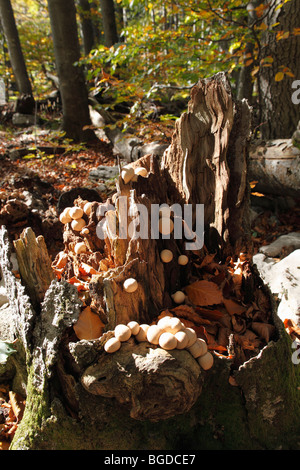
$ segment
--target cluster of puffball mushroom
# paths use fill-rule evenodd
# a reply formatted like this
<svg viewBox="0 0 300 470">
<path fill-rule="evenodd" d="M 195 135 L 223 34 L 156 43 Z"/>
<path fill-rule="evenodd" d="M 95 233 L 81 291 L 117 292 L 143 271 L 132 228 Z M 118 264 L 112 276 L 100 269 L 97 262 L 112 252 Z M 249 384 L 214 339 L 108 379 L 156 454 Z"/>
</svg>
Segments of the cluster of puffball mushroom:
<svg viewBox="0 0 300 470">
<path fill-rule="evenodd" d="M 66 224 L 70 223 L 73 230 L 80 233 L 83 236 L 89 234 L 89 229 L 85 226 L 87 225 L 83 217 L 84 214 L 89 215 L 91 211 L 92 202 L 87 202 L 83 208 L 77 206 L 71 207 L 66 207 L 60 215 L 59 219 L 61 223 Z M 78 254 L 84 253 L 88 250 L 84 242 L 77 242 L 74 248 L 75 253 Z"/>
<path fill-rule="evenodd" d="M 204 370 L 210 369 L 213 364 L 213 356 L 208 350 L 207 343 L 202 338 L 198 338 L 196 333 L 192 328 L 186 327 L 177 317 L 165 316 L 158 320 L 156 324 L 149 325 L 147 324 L 139 324 L 135 321 L 130 321 L 127 325 L 123 324 L 117 325 L 114 330 L 114 337 L 107 340 L 104 346 L 104 350 L 108 353 L 114 353 L 120 349 L 122 342 L 126 342 L 133 336 L 137 342 L 146 341 L 161 348 L 166 350 L 185 349 L 193 356 Z"/>
</svg>

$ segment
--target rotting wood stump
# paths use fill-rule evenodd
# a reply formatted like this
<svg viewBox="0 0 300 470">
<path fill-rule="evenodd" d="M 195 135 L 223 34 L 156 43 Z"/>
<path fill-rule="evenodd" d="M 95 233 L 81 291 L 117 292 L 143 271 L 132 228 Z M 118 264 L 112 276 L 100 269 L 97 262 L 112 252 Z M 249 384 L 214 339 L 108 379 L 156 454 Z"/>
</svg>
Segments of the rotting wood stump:
<svg viewBox="0 0 300 470">
<path fill-rule="evenodd" d="M 252 265 L 248 210 L 247 155 L 251 113 L 246 101 L 234 103 L 226 74 L 220 73 L 197 84 L 192 91 L 188 110 L 176 123 L 173 139 L 161 162 L 149 154 L 131 164 L 132 168 L 145 168 L 145 175 L 134 177 L 125 183 L 121 172 L 112 198 L 104 202 L 95 202 L 76 219 L 65 220 L 63 239 L 65 249 L 51 262 L 56 279 L 35 283 L 22 274 L 28 272 L 30 263 L 21 273 L 21 283 L 10 269 L 11 248 L 5 226 L 0 231 L 1 265 L 11 304 L 11 318 L 7 319 L 13 326 L 18 347 L 13 361 L 24 365 L 27 373 L 20 386 L 26 396 L 26 408 L 11 445 L 11 449 L 97 449 L 101 450 L 160 449 L 248 449 L 299 448 L 299 365 L 292 362 L 291 340 L 276 315 L 276 306 Z M 206 370 L 188 348 L 167 350 L 144 337 L 140 341 L 135 334 L 122 342 L 116 352 L 108 353 L 106 347 L 110 339 L 116 337 L 116 325 L 135 321 L 140 325 L 154 325 L 167 316 L 177 319 L 184 329 L 191 327 L 213 356 L 213 365 Z M 173 231 L 170 236 L 156 236 L 151 209 L 165 203 L 173 208 Z M 180 215 L 179 209 L 191 204 L 194 218 L 197 205 L 204 205 L 204 243 L 187 250 L 187 243 L 200 242 L 196 219 L 190 226 Z M 14 247 L 18 258 L 29 240 L 42 247 L 40 255 L 48 274 L 50 264 L 41 241 L 35 243 L 33 231 L 28 227 Z M 123 290 L 126 279 L 136 279 L 138 288 L 130 293 Z M 172 260 L 166 264 L 160 257 L 163 250 L 172 252 Z M 184 292 L 184 302 L 176 304 L 174 295 L 178 291 Z M 87 201 L 77 198 L 73 205 L 83 210 Z M 178 256 L 187 256 L 188 264 L 178 265 Z M 42 285 L 44 292 L 43 301 L 35 302 Z M 183 229 L 184 236 L 175 238 L 175 227 Z M 39 263 L 34 262 L 32 279 L 36 279 Z M 22 260 L 32 260 L 23 253 Z M 138 217 L 143 207 L 144 217 Z"/>
</svg>

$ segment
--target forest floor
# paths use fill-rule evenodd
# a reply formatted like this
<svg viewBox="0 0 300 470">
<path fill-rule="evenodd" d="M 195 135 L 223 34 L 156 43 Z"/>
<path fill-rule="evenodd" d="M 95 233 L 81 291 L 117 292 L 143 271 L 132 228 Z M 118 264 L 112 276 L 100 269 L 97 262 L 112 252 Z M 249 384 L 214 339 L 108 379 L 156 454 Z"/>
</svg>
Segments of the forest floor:
<svg viewBox="0 0 300 470">
<path fill-rule="evenodd" d="M 57 216 L 57 206 L 60 196 L 73 188 L 88 188 L 96 190 L 104 201 L 108 198 L 102 181 L 95 181 L 89 177 L 90 171 L 100 166 L 114 166 L 117 162 L 117 157 L 113 152 L 112 147 L 108 141 L 98 140 L 89 145 L 74 145 L 59 137 L 59 133 L 35 127 L 25 128 L 16 127 L 10 124 L 0 126 L 0 225 L 5 225 L 13 240 L 19 238 L 20 234 L 25 227 L 30 225 L 36 231 L 36 235 L 44 234 L 51 256 L 61 249 L 62 231 Z M 299 204 L 295 203 L 292 207 L 280 209 L 271 197 L 255 193 L 255 186 L 253 192 L 256 201 L 262 200 L 267 203 L 259 207 L 259 212 L 252 225 L 252 238 L 254 246 L 254 254 L 258 251 L 260 246 L 268 245 L 281 235 L 300 230 L 300 211 Z M 17 201 L 17 206 L 8 203 Z M 110 190 L 115 191 L 112 186 Z"/>
</svg>

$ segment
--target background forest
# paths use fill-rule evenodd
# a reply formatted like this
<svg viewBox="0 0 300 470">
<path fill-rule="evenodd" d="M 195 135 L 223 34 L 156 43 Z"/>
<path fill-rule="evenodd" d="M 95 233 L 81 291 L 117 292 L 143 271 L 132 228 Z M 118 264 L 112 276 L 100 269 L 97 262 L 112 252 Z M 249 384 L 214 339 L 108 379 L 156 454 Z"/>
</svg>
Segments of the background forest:
<svg viewBox="0 0 300 470">
<path fill-rule="evenodd" d="M 135 129 L 147 140 L 158 137 L 156 123 L 160 122 L 160 129 L 170 126 L 186 106 L 192 86 L 201 78 L 206 78 L 220 71 L 227 71 L 236 99 L 246 98 L 254 108 L 254 134 L 266 138 L 289 138 L 296 128 L 299 118 L 299 109 L 290 101 L 296 81 L 300 76 L 299 63 L 300 6 L 298 0 L 246 1 L 234 0 L 225 2 L 217 0 L 198 1 L 180 0 L 151 1 L 121 0 L 68 0 L 61 5 L 56 1 L 11 0 L 17 31 L 8 28 L 10 0 L 1 0 L 1 28 L 0 73 L 5 82 L 6 96 L 13 101 L 19 94 L 32 94 L 36 101 L 45 99 L 66 80 L 60 91 L 65 113 L 64 128 L 70 138 L 85 140 L 73 119 L 76 113 L 80 129 L 89 123 L 89 117 L 82 102 L 86 100 L 81 89 L 87 86 L 89 97 L 93 97 L 105 109 L 126 111 L 126 117 L 118 120 L 124 129 Z M 21 51 L 11 46 L 18 32 Z M 26 64 L 21 67 L 21 54 Z M 73 115 L 71 124 L 68 118 L 69 113 Z M 76 80 L 78 89 L 72 85 Z"/>
</svg>

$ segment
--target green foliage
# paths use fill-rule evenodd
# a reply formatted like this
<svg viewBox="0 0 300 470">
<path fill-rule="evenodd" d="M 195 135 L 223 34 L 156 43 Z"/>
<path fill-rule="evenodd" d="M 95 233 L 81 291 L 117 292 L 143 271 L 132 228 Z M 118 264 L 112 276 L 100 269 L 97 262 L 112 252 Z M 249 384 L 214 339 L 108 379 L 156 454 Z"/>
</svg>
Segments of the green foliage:
<svg viewBox="0 0 300 470">
<path fill-rule="evenodd" d="M 290 31 L 281 31 L 279 23 L 269 24 L 268 17 L 270 2 L 262 2 L 249 12 L 249 2 L 244 0 L 207 0 L 203 1 L 185 0 L 115 0 L 120 37 L 120 42 L 109 49 L 101 44 L 79 62 L 85 66 L 90 89 L 96 93 L 100 91 L 108 103 L 117 105 L 125 101 L 132 103 L 131 118 L 140 117 L 143 101 L 162 96 L 154 84 L 171 84 L 178 87 L 190 87 L 200 78 L 208 77 L 217 72 L 227 70 L 234 90 L 239 70 L 243 67 L 250 67 L 253 81 L 257 80 L 261 67 L 274 67 L 273 57 L 263 57 L 263 45 L 270 37 L 282 42 L 293 35 L 300 35 L 300 28 Z M 46 0 L 12 0 L 13 7 L 29 75 L 32 81 L 35 95 L 41 96 L 49 91 L 51 85 L 45 75 L 45 70 L 55 70 L 55 65 L 49 17 Z M 8 55 L 3 48 L 0 52 L 0 74 L 8 80 L 12 80 L 12 71 L 7 65 Z M 273 71 L 277 81 L 293 75 L 293 71 L 281 63 L 279 68 Z M 91 18 L 97 25 L 101 24 L 101 11 L 98 3 L 93 2 L 91 10 Z M 281 0 L 276 7 L 277 11 L 291 0 Z M 188 93 L 184 88 L 176 94 L 184 98 Z M 256 17 L 249 23 L 249 14 Z M 78 6 L 78 25 L 80 21 L 80 10 Z M 249 44 L 254 45 L 249 52 Z M 172 99 L 173 93 L 167 97 Z"/>
<path fill-rule="evenodd" d="M 156 83 L 172 84 L 178 86 L 191 86 L 199 79 L 224 70 L 228 71 L 233 84 L 241 67 L 251 67 L 253 80 L 257 79 L 257 74 L 261 67 L 271 66 L 273 57 L 265 58 L 261 56 L 261 37 L 265 33 L 277 35 L 277 40 L 282 39 L 275 25 L 267 26 L 266 20 L 270 4 L 261 4 L 255 8 L 255 21 L 249 25 L 248 2 L 240 0 L 229 0 L 225 2 L 218 0 L 208 0 L 204 2 L 164 0 L 163 2 L 156 0 L 116 0 L 127 12 L 127 21 L 120 35 L 122 41 L 110 48 L 101 45 L 81 61 L 88 66 L 88 78 L 95 92 L 102 90 L 106 96 L 110 96 L 117 103 L 133 96 L 138 103 L 145 98 L 154 98 L 156 89 L 152 86 Z M 292 72 L 283 65 L 284 72 L 277 76 L 283 78 L 285 74 L 291 76 Z M 277 8 L 281 8 L 289 0 L 285 0 Z M 246 47 L 253 43 L 251 53 Z"/>
</svg>

